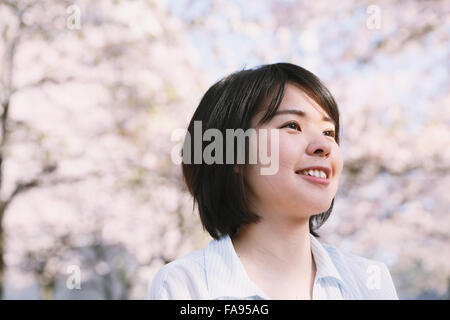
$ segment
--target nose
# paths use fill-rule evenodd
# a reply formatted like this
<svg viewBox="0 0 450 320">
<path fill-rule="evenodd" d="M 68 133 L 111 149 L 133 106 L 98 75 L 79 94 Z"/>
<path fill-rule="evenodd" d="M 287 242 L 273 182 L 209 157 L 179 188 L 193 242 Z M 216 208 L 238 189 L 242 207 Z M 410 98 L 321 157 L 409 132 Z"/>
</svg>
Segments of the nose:
<svg viewBox="0 0 450 320">
<path fill-rule="evenodd" d="M 323 135 L 320 137 L 316 135 L 310 142 L 307 147 L 306 151 L 308 155 L 314 156 L 318 156 L 327 158 L 330 156 L 331 150 L 331 142 L 327 140 L 327 138 Z"/>
</svg>

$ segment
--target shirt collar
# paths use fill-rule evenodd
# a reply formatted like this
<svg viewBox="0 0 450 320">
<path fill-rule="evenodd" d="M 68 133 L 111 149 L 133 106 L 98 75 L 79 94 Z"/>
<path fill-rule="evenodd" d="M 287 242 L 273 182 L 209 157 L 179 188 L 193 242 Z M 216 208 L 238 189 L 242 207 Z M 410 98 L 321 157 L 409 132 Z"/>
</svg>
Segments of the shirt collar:
<svg viewBox="0 0 450 320">
<path fill-rule="evenodd" d="M 316 279 L 324 278 L 329 277 L 333 278 L 339 281 L 343 287 L 345 283 L 342 278 L 331 258 L 324 246 L 320 243 L 318 239 L 311 234 L 310 235 L 311 249 L 314 259 L 316 266 Z"/>
<path fill-rule="evenodd" d="M 249 278 L 247 273 L 235 251 L 230 237 L 226 235 L 217 240 L 212 240 L 205 249 L 204 257 L 206 277 L 209 293 L 212 299 L 226 299 L 235 298 L 248 299 L 256 296 L 262 299 L 269 299 L 265 293 Z M 316 266 L 316 281 L 321 278 L 330 277 L 338 281 L 345 290 L 345 283 L 340 275 L 327 251 L 323 246 L 314 236 L 310 234 L 311 248 Z"/>
</svg>

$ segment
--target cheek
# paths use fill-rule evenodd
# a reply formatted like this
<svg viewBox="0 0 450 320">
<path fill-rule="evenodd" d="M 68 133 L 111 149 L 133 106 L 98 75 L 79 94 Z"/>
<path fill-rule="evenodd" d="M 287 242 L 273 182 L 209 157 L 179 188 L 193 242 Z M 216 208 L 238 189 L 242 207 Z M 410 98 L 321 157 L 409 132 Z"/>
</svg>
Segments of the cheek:
<svg viewBox="0 0 450 320">
<path fill-rule="evenodd" d="M 268 137 L 267 141 L 259 140 L 259 147 L 262 143 L 266 149 L 262 150 L 265 157 L 270 158 L 270 164 L 266 160 L 263 164 L 258 154 L 258 164 L 249 166 L 249 179 L 253 187 L 263 193 L 274 193 L 275 190 L 281 190 L 290 186 L 293 182 L 288 179 L 295 179 L 295 167 L 298 162 L 302 148 L 301 143 L 292 137 L 287 137 L 280 134 L 279 139 L 275 139 Z M 270 166 L 279 168 L 274 175 L 262 175 L 260 169 L 270 167 Z M 277 165 L 273 164 L 277 161 Z"/>
<path fill-rule="evenodd" d="M 261 156 L 268 157 L 273 157 L 277 155 L 273 153 L 276 153 L 279 148 L 280 139 L 279 138 L 279 131 L 274 129 L 268 129 L 265 128 L 257 130 L 256 135 L 256 140 L 257 148 L 256 150 L 258 158 L 258 163 L 261 164 Z"/>
<path fill-rule="evenodd" d="M 298 160 L 301 147 L 298 142 L 291 138 L 283 136 L 279 133 L 278 138 L 271 136 L 269 129 L 267 132 L 267 138 L 262 138 L 258 135 L 258 164 L 249 165 L 245 174 L 245 178 L 253 190 L 261 196 L 267 197 L 271 197 L 275 196 L 274 191 L 286 188 L 292 183 L 288 180 L 291 176 L 295 180 L 295 166 Z M 278 169 L 274 175 L 261 175 L 261 168 L 267 168 L 271 166 L 275 167 L 274 162 L 278 161 Z M 260 156 L 259 152 L 263 152 L 263 157 Z M 270 162 L 267 164 L 268 158 Z"/>
<path fill-rule="evenodd" d="M 343 169 L 344 162 L 342 153 L 340 148 L 337 146 L 333 151 L 335 155 L 335 164 L 336 162 L 335 168 L 336 172 L 336 176 L 339 177 Z"/>
<path fill-rule="evenodd" d="M 273 158 L 278 157 L 280 164 L 293 161 L 299 156 L 298 153 L 302 148 L 301 141 L 300 141 L 280 130 L 273 129 L 265 132 L 258 133 L 257 146 L 258 164 L 262 164 L 260 155 L 262 154 L 263 156 Z"/>
<path fill-rule="evenodd" d="M 304 156 L 305 150 L 305 146 L 303 141 L 298 137 L 284 133 L 280 135 L 279 150 L 279 163 L 280 173 L 283 169 L 286 174 L 294 174 L 296 167 L 301 160 Z"/>
</svg>

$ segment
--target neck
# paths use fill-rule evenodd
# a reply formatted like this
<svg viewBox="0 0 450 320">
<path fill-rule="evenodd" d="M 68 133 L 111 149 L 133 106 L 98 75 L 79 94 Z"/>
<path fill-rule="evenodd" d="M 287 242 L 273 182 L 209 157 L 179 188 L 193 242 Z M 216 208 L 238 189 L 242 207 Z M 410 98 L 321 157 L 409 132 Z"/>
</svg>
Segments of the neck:
<svg viewBox="0 0 450 320">
<path fill-rule="evenodd" d="M 309 281 L 315 268 L 311 251 L 309 229 L 309 220 L 305 219 L 301 221 L 270 221 L 266 218 L 257 223 L 246 226 L 232 239 L 235 250 L 239 257 L 249 265 L 256 269 L 263 270 L 268 276 L 289 278 L 297 280 L 301 282 L 305 281 Z"/>
</svg>

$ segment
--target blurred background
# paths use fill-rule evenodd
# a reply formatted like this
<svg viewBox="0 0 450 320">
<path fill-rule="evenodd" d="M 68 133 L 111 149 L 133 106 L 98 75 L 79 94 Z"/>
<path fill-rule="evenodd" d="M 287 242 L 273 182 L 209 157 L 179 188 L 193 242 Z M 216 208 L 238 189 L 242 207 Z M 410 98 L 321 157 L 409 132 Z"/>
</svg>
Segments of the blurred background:
<svg viewBox="0 0 450 320">
<path fill-rule="evenodd" d="M 161 266 L 207 244 L 211 238 L 203 230 L 181 177 L 180 167 L 171 161 L 171 152 L 178 142 L 171 136 L 175 129 L 186 127 L 204 92 L 216 81 L 233 71 L 283 61 L 301 65 L 320 77 L 335 96 L 341 112 L 341 146 L 345 162 L 332 216 L 319 231 L 322 241 L 346 251 L 387 263 L 401 299 L 450 299 L 449 207 L 450 203 L 450 95 L 449 91 L 450 31 L 450 1 L 298 1 L 264 0 L 260 1 L 118 0 L 79 1 L 51 0 L 0 0 L 0 134 L 0 295 L 4 299 L 144 299 L 150 282 Z"/>
</svg>

